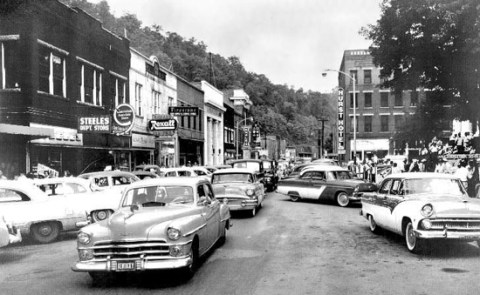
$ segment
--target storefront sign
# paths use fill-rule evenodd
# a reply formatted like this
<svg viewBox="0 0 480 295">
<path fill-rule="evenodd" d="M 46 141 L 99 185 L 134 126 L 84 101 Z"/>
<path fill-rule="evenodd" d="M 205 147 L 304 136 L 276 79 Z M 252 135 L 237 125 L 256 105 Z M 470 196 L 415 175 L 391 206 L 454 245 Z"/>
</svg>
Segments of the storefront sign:
<svg viewBox="0 0 480 295">
<path fill-rule="evenodd" d="M 115 108 L 113 115 L 113 121 L 112 132 L 117 135 L 128 135 L 132 129 L 134 124 L 135 112 L 134 108 L 128 104 L 120 104 Z"/>
<path fill-rule="evenodd" d="M 150 120 L 149 123 L 148 127 L 150 131 L 161 131 L 176 130 L 177 128 L 177 121 L 174 119 L 157 119 L 153 120 Z"/>
<path fill-rule="evenodd" d="M 155 137 L 150 135 L 146 135 L 134 133 L 132 133 L 132 147 L 154 148 L 155 148 Z"/>
<path fill-rule="evenodd" d="M 184 106 L 180 107 L 169 107 L 168 109 L 168 113 L 173 116 L 198 116 L 199 110 L 199 108 L 197 107 L 187 107 Z"/>
<path fill-rule="evenodd" d="M 338 120 L 337 118 L 338 125 L 337 129 L 338 135 L 338 152 L 339 154 L 343 154 L 342 150 L 345 150 L 345 130 L 344 109 L 344 91 L 341 87 L 338 92 Z"/>
<path fill-rule="evenodd" d="M 99 115 L 97 116 L 79 117 L 78 120 L 78 132 L 83 133 L 110 133 L 111 129 L 111 120 L 109 115 Z"/>
<path fill-rule="evenodd" d="M 77 130 L 69 128 L 59 127 L 54 126 L 31 123 L 30 126 L 37 128 L 47 128 L 53 131 L 53 135 L 49 137 L 31 140 L 30 142 L 39 144 L 60 145 L 79 146 L 83 146 L 83 135 L 78 133 Z"/>
</svg>

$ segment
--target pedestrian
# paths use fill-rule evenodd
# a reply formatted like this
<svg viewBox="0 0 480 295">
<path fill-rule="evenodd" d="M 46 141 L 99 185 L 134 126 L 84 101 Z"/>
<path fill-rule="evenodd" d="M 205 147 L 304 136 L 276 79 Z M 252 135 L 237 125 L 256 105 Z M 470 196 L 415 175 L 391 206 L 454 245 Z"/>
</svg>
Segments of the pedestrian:
<svg viewBox="0 0 480 295">
<path fill-rule="evenodd" d="M 409 159 L 404 159 L 404 162 L 403 160 L 404 165 L 403 172 L 409 172 L 410 168 L 410 164 L 411 165 L 408 160 Z"/>
<path fill-rule="evenodd" d="M 477 164 L 475 160 L 471 160 L 468 162 L 467 171 L 468 171 L 467 176 L 467 191 L 469 196 L 471 197 L 475 197 L 476 195 L 476 186 L 480 180 L 479 179 L 479 173 Z"/>
<path fill-rule="evenodd" d="M 409 168 L 409 172 L 420 172 L 420 169 L 418 164 L 418 160 L 416 159 L 415 158 L 412 162 L 412 163 Z"/>
</svg>

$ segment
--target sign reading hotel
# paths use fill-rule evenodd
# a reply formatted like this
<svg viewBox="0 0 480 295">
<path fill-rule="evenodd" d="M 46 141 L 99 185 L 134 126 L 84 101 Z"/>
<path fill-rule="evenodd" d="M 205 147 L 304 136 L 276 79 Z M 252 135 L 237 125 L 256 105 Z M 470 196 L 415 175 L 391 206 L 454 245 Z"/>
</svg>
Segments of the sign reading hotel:
<svg viewBox="0 0 480 295">
<path fill-rule="evenodd" d="M 338 125 L 337 129 L 338 133 L 338 149 L 339 153 L 344 153 L 345 149 L 345 128 L 344 107 L 344 91 L 341 87 L 338 92 L 338 120 L 337 118 Z"/>
<path fill-rule="evenodd" d="M 199 108 L 197 107 L 187 107 L 181 106 L 183 107 L 169 107 L 168 109 L 168 113 L 173 116 L 198 116 L 199 110 Z"/>
<path fill-rule="evenodd" d="M 148 127 L 150 131 L 173 131 L 177 129 L 177 121 L 174 119 L 153 119 L 155 120 L 150 120 L 149 123 Z"/>
<path fill-rule="evenodd" d="M 113 119 L 112 132 L 117 135 L 128 135 L 132 129 L 134 124 L 135 112 L 134 108 L 128 104 L 120 104 L 115 108 L 113 115 Z"/>
<path fill-rule="evenodd" d="M 100 115 L 96 116 L 78 117 L 78 129 L 79 133 L 110 133 L 111 131 L 111 120 L 109 115 Z"/>
</svg>

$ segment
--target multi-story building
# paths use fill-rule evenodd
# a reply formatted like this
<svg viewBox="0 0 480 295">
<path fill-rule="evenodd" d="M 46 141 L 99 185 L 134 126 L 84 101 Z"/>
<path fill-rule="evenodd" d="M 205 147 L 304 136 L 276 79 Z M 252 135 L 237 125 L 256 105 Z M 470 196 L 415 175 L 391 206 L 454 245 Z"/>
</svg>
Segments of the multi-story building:
<svg viewBox="0 0 480 295">
<path fill-rule="evenodd" d="M 411 90 L 395 93 L 388 89 L 380 88 L 380 69 L 373 64 L 373 59 L 368 50 L 362 49 L 358 50 L 345 50 L 339 71 L 347 74 L 339 74 L 338 81 L 343 94 L 339 99 L 339 119 L 337 123 L 337 131 L 341 130 L 344 125 L 344 133 L 338 131 L 337 144 L 338 152 L 341 160 L 352 160 L 356 148 L 357 159 L 363 160 L 374 154 L 380 158 L 390 154 L 396 154 L 405 149 L 405 143 L 393 141 L 395 132 L 400 129 L 409 116 L 415 113 L 419 102 L 423 100 L 425 95 L 423 91 Z M 353 131 L 354 97 L 355 97 L 356 135 L 356 141 L 354 141 Z M 354 77 L 356 81 L 354 88 L 353 81 L 348 76 Z M 353 90 L 355 88 L 355 95 Z"/>
<path fill-rule="evenodd" d="M 243 153 L 241 153 L 244 148 L 248 148 L 248 154 L 250 147 L 245 145 L 245 137 L 247 137 L 251 129 L 251 121 L 246 118 L 250 118 L 249 111 L 252 105 L 252 103 L 247 93 L 242 89 L 230 89 L 228 90 L 224 90 L 224 106 L 226 110 L 224 117 L 224 158 L 227 163 L 230 160 L 239 159 L 243 158 Z M 250 130 L 246 133 L 244 129 Z"/>
<path fill-rule="evenodd" d="M 176 156 L 179 149 L 174 131 L 153 131 L 149 129 L 149 123 L 151 119 L 168 118 L 172 118 L 168 113 L 168 107 L 173 106 L 177 104 L 177 77 L 172 73 L 160 65 L 158 60 L 155 56 L 147 57 L 135 49 L 131 48 L 130 89 L 130 95 L 135 111 L 135 122 L 132 132 L 132 144 L 131 148 L 132 156 L 132 164 L 138 165 L 143 163 L 148 164 L 159 164 L 166 167 L 173 166 L 177 163 Z"/>
<path fill-rule="evenodd" d="M 18 1 L 11 7 L 11 11 L 3 11 L 0 20 L 0 169 L 7 169 L 10 177 L 21 172 L 28 172 L 41 164 L 48 166 L 61 173 L 66 170 L 76 174 L 99 163 L 129 166 L 131 139 L 130 134 L 116 135 L 109 132 L 88 132 L 82 133 L 78 132 L 79 118 L 88 118 L 93 127 L 111 115 L 118 104 L 129 103 L 128 79 L 130 63 L 129 40 L 105 30 L 100 22 L 81 10 L 69 7 L 55 0 L 43 1 Z"/>
</svg>

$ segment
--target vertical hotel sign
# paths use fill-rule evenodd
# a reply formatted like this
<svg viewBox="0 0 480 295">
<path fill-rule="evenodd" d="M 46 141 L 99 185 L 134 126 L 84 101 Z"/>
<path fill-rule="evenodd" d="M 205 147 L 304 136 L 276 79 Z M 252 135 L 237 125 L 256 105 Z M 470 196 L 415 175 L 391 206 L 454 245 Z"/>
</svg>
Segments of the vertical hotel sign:
<svg viewBox="0 0 480 295">
<path fill-rule="evenodd" d="M 337 129 L 338 135 L 338 153 L 341 154 L 345 154 L 345 127 L 344 106 L 344 90 L 341 88 L 339 88 L 338 95 L 338 125 Z"/>
</svg>

